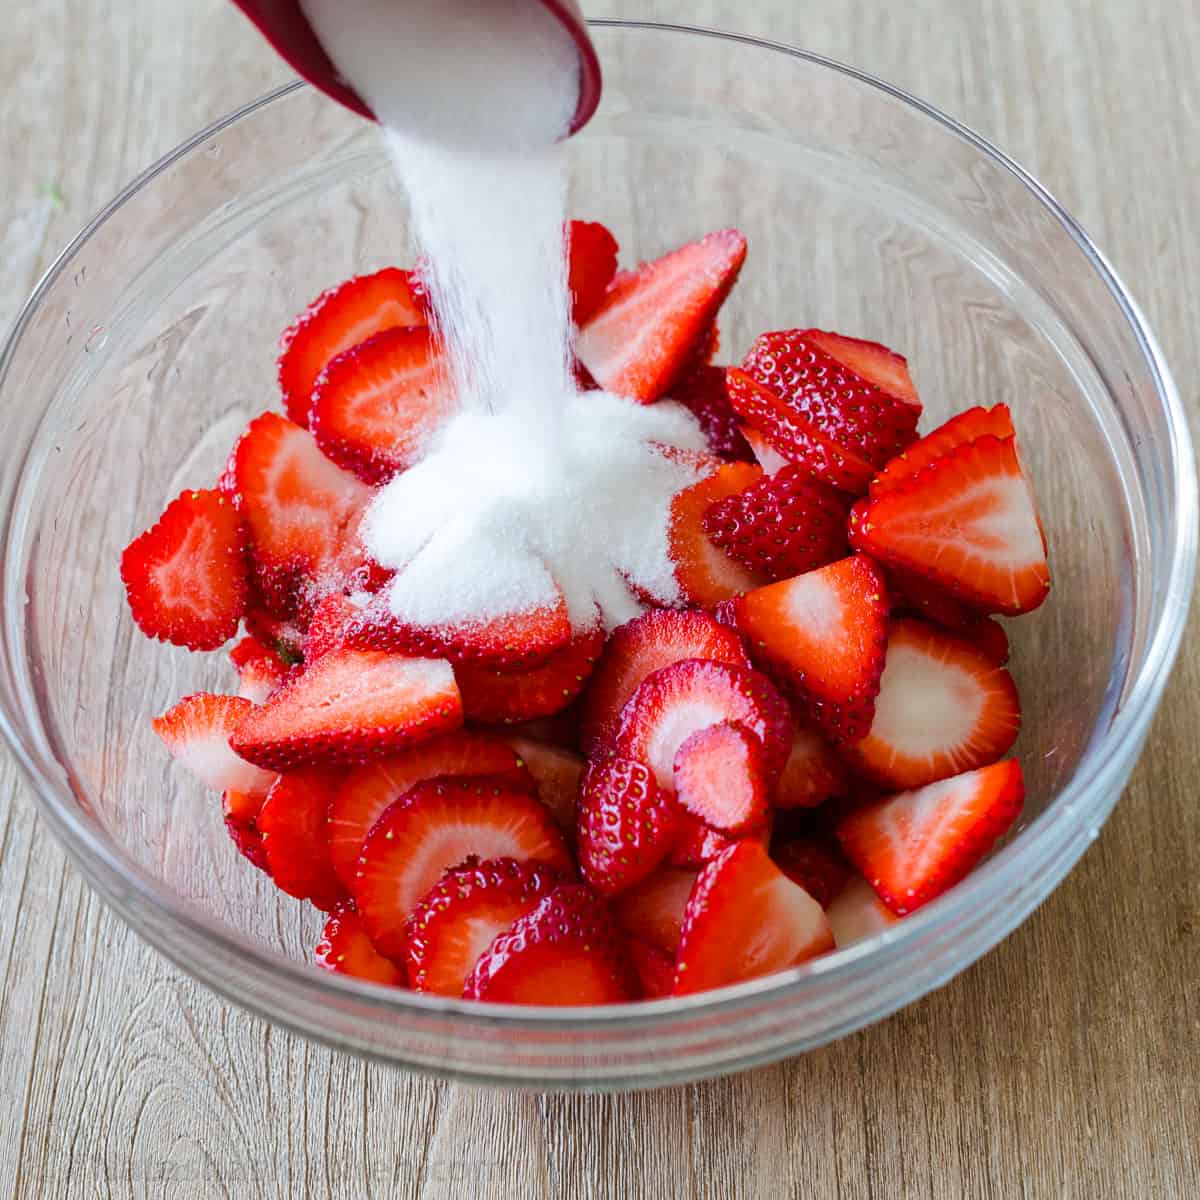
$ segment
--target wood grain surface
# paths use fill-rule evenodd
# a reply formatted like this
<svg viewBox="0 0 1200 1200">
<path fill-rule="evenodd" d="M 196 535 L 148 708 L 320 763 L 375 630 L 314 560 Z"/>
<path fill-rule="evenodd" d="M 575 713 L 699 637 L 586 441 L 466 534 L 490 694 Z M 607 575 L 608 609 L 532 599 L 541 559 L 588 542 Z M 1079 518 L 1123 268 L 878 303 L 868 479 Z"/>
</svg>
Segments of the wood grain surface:
<svg viewBox="0 0 1200 1200">
<path fill-rule="evenodd" d="M 1194 1197 L 1200 1195 L 1200 647 L 1187 643 L 1139 769 L 1103 835 L 1059 890 L 1016 934 L 953 983 L 880 1025 L 799 1060 L 709 1083 L 617 1098 L 516 1094 L 429 1081 L 318 1048 L 228 1006 L 169 966 L 99 904 L 42 825 L 8 758 L 0 756 L 0 1193 L 22 1197 L 536 1197 Z M 892 79 L 964 119 L 1035 171 L 1099 241 L 1149 313 L 1194 418 L 1200 413 L 1200 8 L 1191 0 L 844 0 L 832 5 L 783 0 L 595 0 L 591 13 L 699 22 L 801 44 Z M 0 45 L 0 329 L 59 247 L 126 179 L 198 127 L 287 77 L 226 0 L 8 0 Z"/>
</svg>

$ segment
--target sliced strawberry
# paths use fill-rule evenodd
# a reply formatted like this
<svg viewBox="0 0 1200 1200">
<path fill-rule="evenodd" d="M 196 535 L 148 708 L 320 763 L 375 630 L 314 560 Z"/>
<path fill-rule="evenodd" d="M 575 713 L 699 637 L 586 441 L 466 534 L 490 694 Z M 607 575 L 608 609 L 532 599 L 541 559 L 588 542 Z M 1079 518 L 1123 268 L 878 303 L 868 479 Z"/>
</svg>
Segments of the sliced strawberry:
<svg viewBox="0 0 1200 1200">
<path fill-rule="evenodd" d="M 260 606 L 254 606 L 246 613 L 244 625 L 247 633 L 276 654 L 289 669 L 302 661 L 306 635 L 305 628 L 296 620 L 276 616 Z"/>
<path fill-rule="evenodd" d="M 784 400 L 740 369 L 727 369 L 727 392 L 731 405 L 743 420 L 760 431 L 772 449 L 784 458 L 807 470 L 813 477 L 853 496 L 864 495 L 875 472 L 872 462 L 823 434 L 814 424 L 792 410 Z"/>
<path fill-rule="evenodd" d="M 893 912 L 902 915 L 914 911 L 962 880 L 1012 826 L 1024 805 L 1024 783 L 1019 761 L 1008 760 L 898 794 L 849 814 L 838 827 L 837 834 L 847 855 Z"/>
<path fill-rule="evenodd" d="M 342 352 L 326 366 L 315 385 L 308 423 L 319 446 L 332 461 L 369 484 L 380 484 L 421 459 L 436 434 L 459 406 L 431 330 L 422 326 L 390 328 Z"/>
<path fill-rule="evenodd" d="M 749 838 L 738 843 L 707 865 L 700 873 L 687 906 L 676 962 L 675 995 L 691 994 L 740 982 L 791 967 L 834 948 L 832 933 L 819 903 L 773 864 L 764 847 Z"/>
<path fill-rule="evenodd" d="M 812 344 L 829 355 L 845 368 L 888 395 L 915 408 L 919 416 L 923 407 L 911 379 L 906 358 L 878 343 L 811 328 L 805 333 Z"/>
<path fill-rule="evenodd" d="M 687 408 L 697 418 L 712 453 L 728 461 L 753 461 L 753 453 L 740 428 L 740 419 L 729 403 L 725 383 L 725 369 L 705 362 L 688 373 L 672 391 L 672 398 Z"/>
<path fill-rule="evenodd" d="M 879 933 L 901 919 L 885 905 L 868 882 L 859 875 L 854 875 L 827 907 L 826 912 L 838 949 L 844 949 Z"/>
<path fill-rule="evenodd" d="M 777 785 L 773 800 L 774 807 L 784 810 L 815 807 L 843 790 L 847 784 L 847 771 L 841 760 L 823 736 L 811 728 L 796 726 L 793 731 L 790 752 Z"/>
<path fill-rule="evenodd" d="M 645 880 L 624 892 L 613 901 L 613 911 L 617 921 L 633 940 L 640 940 L 673 957 L 679 942 L 687 902 L 699 873 L 697 869 L 664 866 Z"/>
<path fill-rule="evenodd" d="M 314 951 L 316 962 L 325 969 L 389 986 L 405 987 L 405 973 L 394 963 L 380 954 L 372 945 L 351 902 L 343 902 L 333 909 L 324 927 L 321 938 Z"/>
<path fill-rule="evenodd" d="M 226 815 L 224 821 L 226 830 L 239 853 L 253 865 L 264 872 L 269 871 L 260 833 L 254 822 L 243 822 Z"/>
<path fill-rule="evenodd" d="M 618 244 L 611 232 L 601 223 L 573 220 L 568 222 L 566 232 L 568 271 L 568 285 L 572 300 L 572 320 L 581 327 L 599 308 L 605 297 L 605 293 L 617 270 Z"/>
<path fill-rule="evenodd" d="M 1020 705 L 1012 677 L 969 641 L 912 618 L 892 621 L 874 717 L 867 735 L 847 750 L 853 762 L 870 777 L 889 787 L 914 788 L 994 761 L 1010 749 L 1020 728 Z"/>
<path fill-rule="evenodd" d="M 626 953 L 640 985 L 642 999 L 651 1000 L 665 998 L 672 994 L 675 964 L 673 956 L 646 942 L 631 937 L 626 943 Z"/>
<path fill-rule="evenodd" d="M 356 277 L 324 292 L 300 314 L 282 336 L 278 370 L 285 411 L 293 421 L 303 425 L 308 419 L 313 388 L 323 369 L 340 353 L 382 331 L 397 326 L 415 326 L 427 323 L 424 309 L 413 298 L 410 273 L 396 268 L 387 268 L 371 275 Z"/>
<path fill-rule="evenodd" d="M 661 788 L 672 790 L 675 758 L 681 744 L 695 731 L 727 721 L 740 723 L 759 740 L 762 747 L 764 769 L 772 786 L 786 760 L 791 734 L 791 718 L 786 704 L 767 678 L 755 670 L 716 662 L 693 659 L 678 662 L 654 672 L 642 682 L 623 710 L 612 745 L 618 753 L 645 763 L 652 769 Z"/>
<path fill-rule="evenodd" d="M 755 735 L 738 723 L 722 722 L 696 730 L 681 743 L 674 758 L 674 783 L 678 802 L 685 810 L 711 827 L 731 837 L 740 837 L 764 826 L 767 818 L 768 787 L 761 743 Z"/>
<path fill-rule="evenodd" d="M 282 617 L 311 607 L 314 595 L 335 568 L 371 492 L 355 477 L 334 465 L 322 453 L 309 432 L 278 414 L 266 413 L 251 423 L 237 445 L 236 475 L 241 512 L 249 531 L 256 586 L 268 609 Z"/>
<path fill-rule="evenodd" d="M 457 866 L 473 855 L 479 859 L 512 858 L 522 862 L 540 862 L 563 873 L 571 870 L 571 860 L 559 830 L 540 802 L 523 789 L 502 778 L 459 777 L 420 781 L 387 809 L 372 828 L 364 844 L 353 884 L 354 901 L 374 946 L 388 957 L 401 961 L 406 951 L 408 918 L 448 868 Z"/>
<path fill-rule="evenodd" d="M 958 414 L 924 437 L 910 445 L 900 454 L 888 463 L 870 485 L 870 494 L 873 500 L 910 479 L 926 466 L 942 457 L 958 446 L 972 442 L 983 436 L 993 436 L 1002 439 L 1014 437 L 1015 433 L 1008 405 L 998 404 L 992 408 L 974 407 Z"/>
<path fill-rule="evenodd" d="M 882 574 L 872 561 L 858 554 L 803 575 L 756 590 L 731 603 L 728 614 L 758 657 L 794 692 L 809 717 L 835 742 L 854 741 L 868 729 L 883 667 L 887 630 L 888 599 Z"/>
<path fill-rule="evenodd" d="M 791 879 L 811 895 L 825 909 L 842 890 L 850 877 L 850 869 L 837 843 L 826 837 L 809 836 L 788 840 L 772 850 L 772 857 L 778 867 Z"/>
<path fill-rule="evenodd" d="M 830 350 L 848 346 L 860 359 L 873 351 L 883 363 L 895 362 L 897 374 L 903 373 L 905 397 L 915 397 L 904 360 L 884 347 L 814 330 L 791 330 L 763 334 L 757 339 L 742 365 L 747 374 L 777 395 L 798 416 L 809 422 L 827 438 L 867 460 L 878 469 L 915 440 L 921 405 L 893 396 L 837 357 Z"/>
<path fill-rule="evenodd" d="M 324 655 L 345 645 L 348 627 L 359 617 L 360 609 L 342 592 L 330 592 L 314 608 L 305 637 L 303 658 L 306 664 L 310 665 Z"/>
<path fill-rule="evenodd" d="M 405 658 L 380 652 L 339 649 L 325 655 L 282 688 L 267 704 L 247 715 L 230 740 L 238 753 L 261 766 L 280 770 L 325 763 L 353 763 L 391 754 L 462 724 L 461 700 L 449 664 L 439 660 Z"/>
<path fill-rule="evenodd" d="M 577 824 L 578 800 L 585 762 L 581 756 L 567 748 L 520 735 L 506 735 L 505 740 L 518 756 L 520 766 L 527 768 L 536 785 L 537 795 L 563 831 L 569 843 L 573 845 Z"/>
<path fill-rule="evenodd" d="M 479 960 L 465 984 L 464 998 L 497 1003 L 568 1006 L 627 1002 L 637 995 L 637 981 L 629 964 L 622 939 L 604 902 L 582 884 L 565 884 L 541 900 L 531 913 L 520 919 L 508 932 L 500 934 Z"/>
<path fill-rule="evenodd" d="M 251 635 L 241 639 L 230 651 L 230 658 L 239 676 L 239 696 L 257 705 L 262 705 L 287 678 L 291 668 L 277 653 Z"/>
<path fill-rule="evenodd" d="M 340 779 L 338 772 L 320 768 L 307 768 L 280 776 L 271 788 L 256 821 L 266 855 L 269 873 L 283 891 L 299 899 L 310 900 L 319 908 L 329 911 L 346 897 L 346 890 L 333 870 L 329 855 L 327 811 Z"/>
<path fill-rule="evenodd" d="M 986 435 L 954 449 L 904 482 L 872 500 L 857 524 L 856 543 L 889 566 L 923 576 L 984 611 L 1015 615 L 1035 609 L 1045 598 L 1051 586 L 1045 546 L 1032 490 L 1021 468 L 1014 438 L 1001 439 Z"/>
<path fill-rule="evenodd" d="M 759 430 L 749 425 L 741 425 L 742 435 L 751 449 L 754 461 L 761 467 L 766 475 L 773 475 L 786 466 L 790 465 L 789 460 L 779 453 Z"/>
<path fill-rule="evenodd" d="M 603 648 L 605 637 L 604 629 L 597 627 L 574 636 L 568 644 L 550 656 L 542 665 L 523 672 L 501 672 L 488 667 L 463 663 L 455 668 L 455 675 L 462 695 L 464 712 L 468 720 L 508 724 L 551 715 L 562 710 L 578 696 L 591 674 Z"/>
<path fill-rule="evenodd" d="M 765 476 L 745 490 L 717 501 L 708 508 L 702 521 L 706 533 L 715 544 L 752 571 L 776 580 L 811 571 L 847 554 L 846 527 L 849 504 L 841 492 L 805 474 L 801 469 L 788 464 L 773 475 Z"/>
<path fill-rule="evenodd" d="M 535 908 L 538 902 L 564 880 L 560 873 L 540 863 L 525 863 L 509 858 L 481 861 L 472 860 L 446 871 L 415 909 L 408 922 L 405 962 L 408 980 L 414 990 L 461 998 L 466 980 L 478 960 L 498 936 Z"/>
<path fill-rule="evenodd" d="M 644 763 L 614 755 L 605 755 L 591 761 L 584 774 L 579 795 L 577 842 L 580 870 L 584 880 L 603 895 L 612 896 L 636 884 L 650 875 L 666 858 L 678 831 L 679 810 L 671 793 L 661 791 L 651 771 Z"/>
<path fill-rule="evenodd" d="M 593 752 L 610 741 L 619 723 L 621 710 L 643 680 L 654 671 L 684 659 L 700 658 L 748 668 L 750 664 L 738 634 L 720 624 L 712 615 L 699 611 L 651 610 L 613 631 L 582 700 L 581 742 L 586 751 Z"/>
<path fill-rule="evenodd" d="M 263 796 L 274 781 L 274 773 L 241 758 L 231 747 L 231 735 L 241 722 L 257 710 L 251 702 L 239 697 L 206 693 L 196 693 L 181 700 L 166 713 L 153 719 L 152 726 L 171 754 L 194 774 L 206 787 L 219 792 L 245 793 Z"/>
<path fill-rule="evenodd" d="M 248 602 L 247 540 L 243 521 L 227 496 L 218 490 L 185 491 L 167 507 L 155 525 L 131 542 L 123 552 L 120 570 L 133 620 L 147 636 L 195 650 L 217 649 L 235 634 Z"/>
<path fill-rule="evenodd" d="M 1009 659 L 1009 647 L 1007 633 L 996 620 L 982 616 L 974 609 L 920 576 L 893 571 L 888 573 L 888 585 L 893 604 L 893 611 L 908 612 L 961 635 L 978 646 L 998 666 L 1003 666 Z"/>
<path fill-rule="evenodd" d="M 762 579 L 713 543 L 704 529 L 704 515 L 714 503 L 744 490 L 762 478 L 760 469 L 747 463 L 727 463 L 707 478 L 681 491 L 673 498 L 668 536 L 670 553 L 683 601 L 708 608 L 761 584 Z"/>
<path fill-rule="evenodd" d="M 366 837 L 383 812 L 419 782 L 439 777 L 464 776 L 503 777 L 519 789 L 533 791 L 533 780 L 515 751 L 493 735 L 466 730 L 459 730 L 436 738 L 394 756 L 350 771 L 330 804 L 328 816 L 330 855 L 335 869 L 346 886 L 352 886 Z"/>
<path fill-rule="evenodd" d="M 578 356 L 603 389 L 647 403 L 667 393 L 689 365 L 697 345 L 735 281 L 745 257 L 746 241 L 736 230 L 724 230 L 684 246 L 633 271 L 617 275 L 608 288 L 602 304 L 581 329 L 577 341 Z"/>
<path fill-rule="evenodd" d="M 718 857 L 732 846 L 743 840 L 752 840 L 766 847 L 771 843 L 772 814 L 768 812 L 765 824 L 748 834 L 740 836 L 729 835 L 712 828 L 700 819 L 685 811 L 680 824 L 680 829 L 666 862 L 673 867 L 697 869 Z"/>
<path fill-rule="evenodd" d="M 270 789 L 270 785 L 265 791 L 257 791 L 244 792 L 227 790 L 222 793 L 222 812 L 225 819 L 241 826 L 254 826 Z M 269 774 L 270 783 L 276 782 L 278 776 Z"/>
</svg>

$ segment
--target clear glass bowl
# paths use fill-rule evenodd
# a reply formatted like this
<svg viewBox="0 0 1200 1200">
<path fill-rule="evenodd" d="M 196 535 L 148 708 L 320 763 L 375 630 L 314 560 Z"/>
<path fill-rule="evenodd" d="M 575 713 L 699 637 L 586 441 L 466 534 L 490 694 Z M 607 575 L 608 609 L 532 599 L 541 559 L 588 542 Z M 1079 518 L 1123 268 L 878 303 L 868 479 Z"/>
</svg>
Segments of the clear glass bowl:
<svg viewBox="0 0 1200 1200">
<path fill-rule="evenodd" d="M 231 687 L 225 656 L 192 656 L 144 640 L 127 616 L 117 568 L 121 547 L 185 486 L 208 486 L 247 418 L 278 401 L 273 359 L 279 330 L 326 284 L 412 256 L 406 213 L 373 130 L 300 85 L 285 88 L 218 123 L 154 166 L 111 204 L 57 261 L 25 309 L 0 362 L 3 612 L 0 700 L 5 733 L 33 783 L 45 816 L 94 885 L 132 926 L 192 975 L 263 1016 L 345 1049 L 448 1075 L 545 1086 L 626 1087 L 695 1078 L 790 1055 L 868 1024 L 945 982 L 1009 933 L 1059 882 L 1098 832 L 1134 765 L 1183 631 L 1196 552 L 1197 508 L 1193 455 L 1178 398 L 1150 331 L 1100 254 L 1038 183 L 976 136 L 915 99 L 855 71 L 781 46 L 681 28 L 599 22 L 594 33 L 607 72 L 601 113 L 570 145 L 572 213 L 608 222 L 629 262 L 728 224 L 746 232 L 751 256 L 722 323 L 723 358 L 737 360 L 757 331 L 800 324 L 838 328 L 904 349 L 933 422 L 970 403 L 1010 403 L 1040 492 L 1056 586 L 1048 604 L 1011 627 L 1026 722 L 1018 748 L 1027 769 L 1030 801 L 1019 832 L 966 882 L 876 939 L 788 972 L 709 995 L 601 1010 L 503 1008 L 418 996 L 321 973 L 307 964 L 321 915 L 279 893 L 232 850 L 215 801 L 170 764 L 147 719 L 195 689 Z"/>
</svg>

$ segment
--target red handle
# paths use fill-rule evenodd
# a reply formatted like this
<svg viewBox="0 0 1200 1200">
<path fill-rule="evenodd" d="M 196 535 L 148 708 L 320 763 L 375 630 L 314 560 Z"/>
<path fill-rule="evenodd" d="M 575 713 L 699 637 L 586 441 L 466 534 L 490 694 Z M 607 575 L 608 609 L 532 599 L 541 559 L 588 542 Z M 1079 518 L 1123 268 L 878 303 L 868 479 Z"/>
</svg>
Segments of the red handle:
<svg viewBox="0 0 1200 1200">
<path fill-rule="evenodd" d="M 376 119 L 374 114 L 337 70 L 317 39 L 296 0 L 233 0 L 287 63 L 309 82 L 352 111 L 371 120 Z M 599 103 L 601 88 L 601 73 L 598 57 L 576 0 L 536 0 L 564 25 L 576 43 L 580 60 L 580 90 L 578 102 L 569 133 L 575 133 L 591 118 Z"/>
</svg>

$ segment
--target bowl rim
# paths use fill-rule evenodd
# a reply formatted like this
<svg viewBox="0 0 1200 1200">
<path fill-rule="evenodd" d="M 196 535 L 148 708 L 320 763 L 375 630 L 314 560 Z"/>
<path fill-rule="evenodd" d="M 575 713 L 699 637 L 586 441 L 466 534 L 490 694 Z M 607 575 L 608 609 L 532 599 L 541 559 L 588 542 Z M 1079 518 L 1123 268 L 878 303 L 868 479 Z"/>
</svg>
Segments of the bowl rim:
<svg viewBox="0 0 1200 1200">
<path fill-rule="evenodd" d="M 984 943 L 943 972 L 941 983 L 965 968 L 1020 923 L 1070 869 L 1116 803 L 1114 786 L 1131 768 L 1162 693 L 1186 625 L 1197 554 L 1197 481 L 1190 432 L 1180 397 L 1157 342 L 1136 302 L 1090 237 L 1041 182 L 981 135 L 909 92 L 857 68 L 783 43 L 702 26 L 642 20 L 590 20 L 594 28 L 681 34 L 728 41 L 781 54 L 848 77 L 903 103 L 964 141 L 1016 178 L 1071 237 L 1105 286 L 1134 335 L 1148 367 L 1169 434 L 1162 455 L 1172 474 L 1176 528 L 1166 567 L 1161 614 L 1149 632 L 1139 664 L 1128 674 L 1123 699 L 1101 741 L 1088 749 L 1075 775 L 1031 824 L 954 889 L 887 930 L 849 948 L 783 972 L 694 996 L 610 1006 L 527 1008 L 428 996 L 320 971 L 257 944 L 178 899 L 140 865 L 120 855 L 111 839 L 82 819 L 69 790 L 53 774 L 62 765 L 19 725 L 22 715 L 0 705 L 0 729 L 32 786 L 44 815 L 89 880 L 129 923 L 172 961 L 227 998 L 311 1037 L 321 1033 L 272 1009 L 201 968 L 158 925 L 139 914 L 136 901 L 144 902 L 219 954 L 307 994 L 368 1004 L 382 1017 L 408 1012 L 469 1021 L 474 1027 L 553 1033 L 652 1028 L 691 1015 L 722 1017 L 774 999 L 796 998 L 817 985 L 863 981 L 902 957 L 916 943 L 979 910 L 981 897 L 1001 878 L 1012 880 L 1054 860 L 1062 868 L 1043 890 L 1029 892 L 1012 922 L 994 922 Z M 266 106 L 311 86 L 296 79 L 219 118 L 141 172 L 84 226 L 48 268 L 14 321 L 0 356 L 0 382 L 3 386 L 23 332 L 47 292 L 97 230 L 134 195 L 208 139 Z M 830 1034 L 830 1038 L 878 1019 L 931 989 L 926 981 L 908 996 L 893 997 L 884 1010 Z M 9 505 L 0 524 L 7 576 L 13 507 Z M 5 616 L 5 650 L 12 654 L 11 613 Z M 494 1079 L 498 1072 L 485 1071 L 476 1078 Z M 1039 863 L 1030 863 L 1031 851 L 1040 851 Z M 449 1075 L 473 1074 L 447 1067 Z"/>
</svg>

